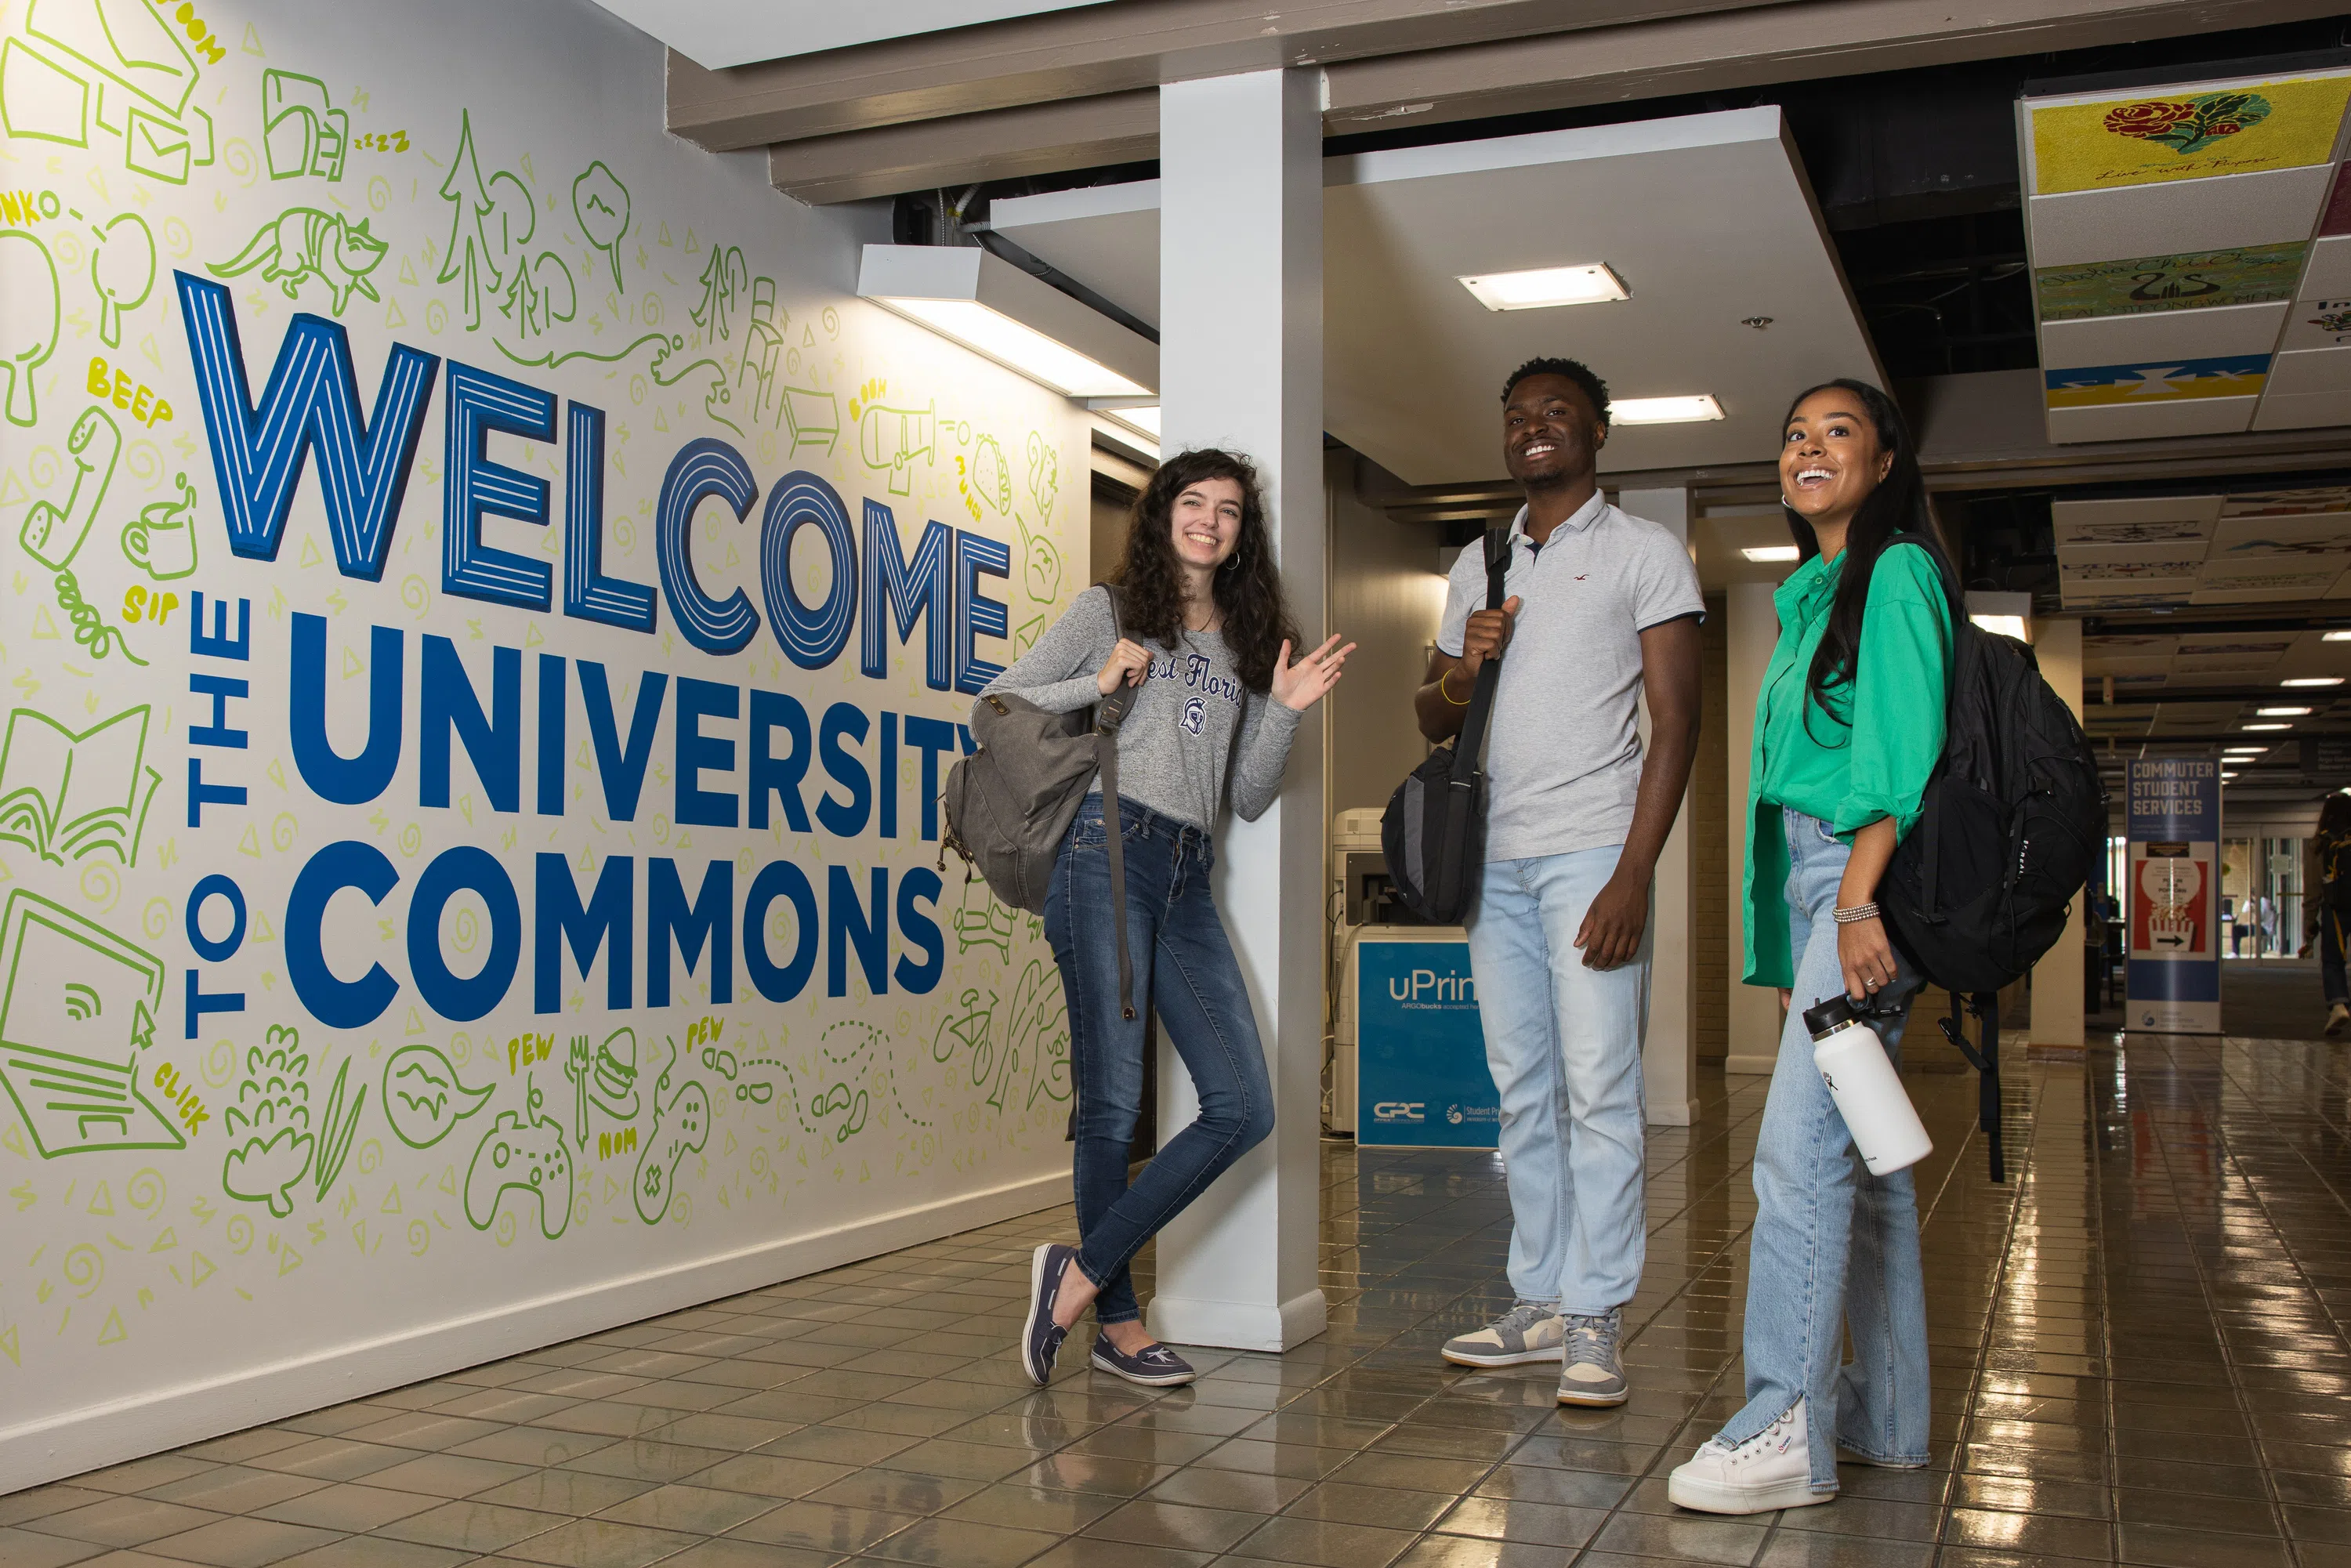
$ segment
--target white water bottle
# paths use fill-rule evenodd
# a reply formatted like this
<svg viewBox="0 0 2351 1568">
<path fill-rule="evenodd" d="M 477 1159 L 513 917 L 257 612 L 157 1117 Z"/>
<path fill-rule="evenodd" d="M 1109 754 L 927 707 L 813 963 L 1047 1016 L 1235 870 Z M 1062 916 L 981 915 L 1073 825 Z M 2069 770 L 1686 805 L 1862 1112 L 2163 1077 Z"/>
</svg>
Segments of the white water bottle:
<svg viewBox="0 0 2351 1568">
<path fill-rule="evenodd" d="M 1814 1043 L 1813 1060 L 1868 1170 L 1874 1175 L 1886 1175 L 1911 1166 L 1932 1151 L 1931 1142 L 1877 1033 L 1856 1015 L 1848 998 L 1839 994 L 1805 1011 L 1802 1016 Z"/>
</svg>

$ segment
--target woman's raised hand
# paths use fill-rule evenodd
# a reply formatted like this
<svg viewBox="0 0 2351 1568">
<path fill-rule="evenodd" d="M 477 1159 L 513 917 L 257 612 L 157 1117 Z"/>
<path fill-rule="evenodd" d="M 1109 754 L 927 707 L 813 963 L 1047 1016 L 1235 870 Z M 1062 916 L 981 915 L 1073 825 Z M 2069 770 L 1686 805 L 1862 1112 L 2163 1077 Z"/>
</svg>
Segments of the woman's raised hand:
<svg viewBox="0 0 2351 1568">
<path fill-rule="evenodd" d="M 1290 661 L 1291 643 L 1282 643 L 1270 682 L 1271 695 L 1293 711 L 1303 712 L 1328 693 L 1339 680 L 1344 658 L 1358 646 L 1352 643 L 1338 648 L 1339 636 L 1335 633 L 1293 665 Z"/>
<path fill-rule="evenodd" d="M 1132 640 L 1121 639 L 1096 676 L 1098 693 L 1106 697 L 1112 695 L 1123 685 L 1138 685 L 1144 677 L 1152 659 L 1151 652 Z"/>
</svg>

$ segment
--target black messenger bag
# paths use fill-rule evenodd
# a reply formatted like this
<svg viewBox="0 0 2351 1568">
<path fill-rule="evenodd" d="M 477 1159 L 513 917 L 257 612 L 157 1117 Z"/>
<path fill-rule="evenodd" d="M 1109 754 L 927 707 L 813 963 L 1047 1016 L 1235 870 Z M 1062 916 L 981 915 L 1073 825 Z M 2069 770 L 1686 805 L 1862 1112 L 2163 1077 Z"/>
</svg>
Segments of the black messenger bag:
<svg viewBox="0 0 2351 1568">
<path fill-rule="evenodd" d="M 1437 747 L 1395 789 L 1383 820 L 1382 843 L 1391 884 L 1405 905 L 1423 920 L 1438 925 L 1459 924 L 1472 905 L 1482 872 L 1487 805 L 1481 754 L 1499 675 L 1499 658 L 1489 658 L 1479 669 L 1458 738 Z M 1484 540 L 1489 610 L 1500 608 L 1506 597 L 1505 577 L 1512 549 L 1507 529 L 1489 529 Z"/>
</svg>

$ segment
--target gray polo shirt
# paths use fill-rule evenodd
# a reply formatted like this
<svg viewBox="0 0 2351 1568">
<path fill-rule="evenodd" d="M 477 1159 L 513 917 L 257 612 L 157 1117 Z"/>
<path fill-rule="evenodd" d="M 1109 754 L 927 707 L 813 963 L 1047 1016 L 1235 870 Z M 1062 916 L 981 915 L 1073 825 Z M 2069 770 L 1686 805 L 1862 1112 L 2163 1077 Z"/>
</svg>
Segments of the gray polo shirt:
<svg viewBox="0 0 2351 1568">
<path fill-rule="evenodd" d="M 1630 517 L 1596 494 L 1535 550 L 1524 532 L 1526 509 L 1513 520 L 1507 589 L 1523 601 L 1501 671 L 1488 746 L 1489 814 L 1486 853 L 1489 861 L 1526 858 L 1622 844 L 1632 823 L 1643 758 L 1635 717 L 1642 676 L 1641 631 L 1677 617 L 1703 613 L 1696 570 L 1683 544 L 1659 524 Z M 1452 570 L 1437 647 L 1458 657 L 1468 616 L 1487 601 L 1483 549 L 1474 544 L 1462 550 Z"/>
</svg>

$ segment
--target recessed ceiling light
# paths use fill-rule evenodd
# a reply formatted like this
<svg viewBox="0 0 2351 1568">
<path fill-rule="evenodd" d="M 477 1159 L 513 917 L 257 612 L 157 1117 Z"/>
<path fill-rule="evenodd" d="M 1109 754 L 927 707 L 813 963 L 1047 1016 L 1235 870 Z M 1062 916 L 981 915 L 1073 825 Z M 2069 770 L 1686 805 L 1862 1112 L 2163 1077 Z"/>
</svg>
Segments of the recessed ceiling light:
<svg viewBox="0 0 2351 1568">
<path fill-rule="evenodd" d="M 1742 548 L 1740 553 L 1749 561 L 1761 563 L 1792 562 L 1799 558 L 1800 551 L 1797 546 L 1790 544 L 1769 546 Z"/>
<path fill-rule="evenodd" d="M 1645 424 L 1719 421 L 1725 417 L 1724 410 L 1712 393 L 1704 394 L 1612 400 L 1608 416 L 1612 424 Z"/>
<path fill-rule="evenodd" d="M 2314 710 L 2307 706 L 2267 706 L 2258 709 L 2258 716 L 2262 717 L 2297 717 L 2310 716 Z"/>
<path fill-rule="evenodd" d="M 1149 390 L 1036 329 L 977 301 L 876 296 L 876 300 L 959 342 L 1069 396 L 1134 395 Z"/>
<path fill-rule="evenodd" d="M 1489 310 L 1499 311 L 1550 308 L 1578 304 L 1625 300 L 1630 293 L 1621 278 L 1604 262 L 1458 277 L 1458 280 Z"/>
<path fill-rule="evenodd" d="M 2351 642 L 2351 630 L 2326 631 L 2321 639 L 2325 642 Z"/>
<path fill-rule="evenodd" d="M 2292 727 L 2291 724 L 2280 723 L 2252 723 L 2241 726 L 2241 729 L 2246 732 L 2284 731 Z"/>
<path fill-rule="evenodd" d="M 2335 686 L 2344 684 L 2344 676 L 2312 676 L 2289 678 L 2282 681 L 2280 685 L 2289 688 L 2313 688 Z"/>
</svg>

